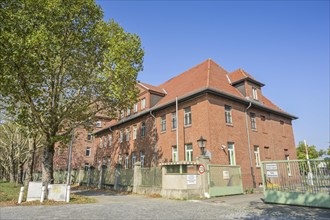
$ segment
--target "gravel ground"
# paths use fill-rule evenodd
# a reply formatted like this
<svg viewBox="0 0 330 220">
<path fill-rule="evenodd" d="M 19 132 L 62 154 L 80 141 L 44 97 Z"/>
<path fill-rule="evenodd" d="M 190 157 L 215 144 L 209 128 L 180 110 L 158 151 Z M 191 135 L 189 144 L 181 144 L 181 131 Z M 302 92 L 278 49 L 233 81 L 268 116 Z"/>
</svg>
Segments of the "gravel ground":
<svg viewBox="0 0 330 220">
<path fill-rule="evenodd" d="M 204 200 L 190 200 L 184 201 L 159 198 L 151 198 L 140 195 L 120 195 L 107 192 L 96 192 L 87 191 L 78 193 L 96 198 L 99 202 L 92 204 L 84 204 L 53 206 L 27 206 L 5 207 L 0 207 L 0 219 L 75 219 L 318 219 L 330 219 L 330 209 L 309 208 L 305 207 L 280 205 L 274 204 L 264 204 L 261 199 L 263 194 L 240 195 L 236 196 L 221 197 Z"/>
</svg>

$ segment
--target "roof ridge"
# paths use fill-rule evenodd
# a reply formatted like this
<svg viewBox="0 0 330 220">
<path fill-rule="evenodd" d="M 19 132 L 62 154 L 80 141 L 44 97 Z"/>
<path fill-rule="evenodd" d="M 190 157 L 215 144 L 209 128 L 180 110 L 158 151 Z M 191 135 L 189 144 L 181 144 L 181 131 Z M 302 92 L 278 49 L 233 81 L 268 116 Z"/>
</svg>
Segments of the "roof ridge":
<svg viewBox="0 0 330 220">
<path fill-rule="evenodd" d="M 247 79 L 248 77 L 245 72 L 242 68 L 239 68 L 239 70 Z"/>
<path fill-rule="evenodd" d="M 208 62 L 208 68 L 207 72 L 208 70 L 207 75 L 207 82 L 206 86 L 209 87 L 210 79 L 210 67 L 211 69 L 210 64 L 211 59 L 209 57 Z"/>
</svg>

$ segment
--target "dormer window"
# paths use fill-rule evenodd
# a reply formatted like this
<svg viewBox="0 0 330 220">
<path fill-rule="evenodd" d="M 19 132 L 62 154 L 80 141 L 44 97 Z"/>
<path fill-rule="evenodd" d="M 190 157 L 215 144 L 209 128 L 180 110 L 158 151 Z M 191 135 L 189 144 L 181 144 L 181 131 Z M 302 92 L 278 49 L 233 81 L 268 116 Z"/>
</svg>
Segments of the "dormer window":
<svg viewBox="0 0 330 220">
<path fill-rule="evenodd" d="M 97 129 L 98 128 L 102 127 L 102 125 L 101 121 L 97 121 L 96 124 Z"/>
<path fill-rule="evenodd" d="M 258 100 L 258 96 L 257 89 L 258 88 L 252 87 L 252 93 L 253 99 Z"/>
<path fill-rule="evenodd" d="M 146 108 L 146 99 L 145 98 L 141 100 L 141 110 Z"/>
</svg>

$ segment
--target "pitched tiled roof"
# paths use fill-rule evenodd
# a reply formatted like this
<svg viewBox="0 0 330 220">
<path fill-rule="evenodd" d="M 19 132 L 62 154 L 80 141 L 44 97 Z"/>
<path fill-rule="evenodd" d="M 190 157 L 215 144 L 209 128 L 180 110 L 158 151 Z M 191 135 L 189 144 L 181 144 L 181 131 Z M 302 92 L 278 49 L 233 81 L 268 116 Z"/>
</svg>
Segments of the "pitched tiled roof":
<svg viewBox="0 0 330 220">
<path fill-rule="evenodd" d="M 264 84 L 258 81 L 253 77 L 245 71 L 244 70 L 240 68 L 241 69 L 238 69 L 228 74 L 228 76 L 231 82 L 231 84 L 236 84 L 234 83 L 239 82 L 246 79 L 249 79 L 255 82 L 261 86 L 265 85 Z"/>
<path fill-rule="evenodd" d="M 163 89 L 149 84 L 141 82 L 138 83 L 141 85 L 146 89 L 150 91 L 152 91 L 163 94 L 165 95 L 166 93 Z"/>
<path fill-rule="evenodd" d="M 167 95 L 158 102 L 156 106 L 160 106 L 166 103 L 173 101 L 177 97 L 183 96 L 190 93 L 200 90 L 204 88 L 211 88 L 230 94 L 240 97 L 243 97 L 239 91 L 235 88 L 229 84 L 227 77 L 227 71 L 210 59 L 207 60 L 192 68 L 173 78 L 158 86 L 159 88 L 163 88 L 167 91 Z"/>
<path fill-rule="evenodd" d="M 146 83 L 139 82 L 140 86 L 150 91 L 153 91 L 158 93 L 164 95 L 156 105 L 152 107 L 153 110 L 165 106 L 174 102 L 177 96 L 180 100 L 180 98 L 189 96 L 207 89 L 214 92 L 224 94 L 247 103 L 250 101 L 239 92 L 233 85 L 235 82 L 239 82 L 242 80 L 251 80 L 261 86 L 265 85 L 259 82 L 249 74 L 243 70 L 239 69 L 233 72 L 229 73 L 216 63 L 210 59 L 209 59 L 178 75 L 158 86 L 154 86 Z M 292 118 L 297 118 L 287 113 L 271 102 L 271 101 L 261 94 L 259 94 L 259 101 L 261 102 L 251 101 L 257 106 L 267 108 Z M 119 121 L 114 120 L 110 122 L 110 127 L 141 116 L 148 113 L 149 109 L 147 109 L 139 113 L 123 119 Z M 106 130 L 107 128 L 101 130 Z"/>
</svg>

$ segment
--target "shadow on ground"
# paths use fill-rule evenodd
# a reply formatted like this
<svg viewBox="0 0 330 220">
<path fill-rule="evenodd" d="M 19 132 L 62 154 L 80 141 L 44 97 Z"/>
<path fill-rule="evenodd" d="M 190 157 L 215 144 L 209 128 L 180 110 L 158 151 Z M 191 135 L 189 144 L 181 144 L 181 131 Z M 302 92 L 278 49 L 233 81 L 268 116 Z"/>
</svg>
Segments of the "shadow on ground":
<svg viewBox="0 0 330 220">
<path fill-rule="evenodd" d="M 330 209 L 322 208 L 308 207 L 289 205 L 274 204 L 264 203 L 263 199 L 260 199 L 261 202 L 251 201 L 248 206 L 248 208 L 252 208 L 256 211 L 254 213 L 250 213 L 247 217 L 247 219 L 255 218 L 272 219 L 326 219 L 330 219 Z"/>
<path fill-rule="evenodd" d="M 130 194 L 128 193 L 120 193 L 111 191 L 107 191 L 91 190 L 74 190 L 76 191 L 72 191 L 72 193 L 83 196 L 91 197 L 106 196 L 126 196 Z"/>
</svg>

